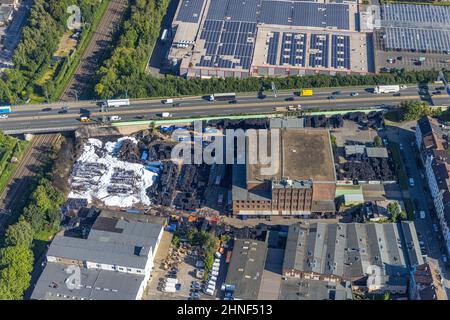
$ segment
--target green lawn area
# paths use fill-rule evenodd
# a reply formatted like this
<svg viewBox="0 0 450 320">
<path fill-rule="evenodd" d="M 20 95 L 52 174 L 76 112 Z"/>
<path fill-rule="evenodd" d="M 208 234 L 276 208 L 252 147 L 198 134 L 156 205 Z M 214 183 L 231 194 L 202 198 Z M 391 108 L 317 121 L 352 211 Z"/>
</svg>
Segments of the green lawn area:
<svg viewBox="0 0 450 320">
<path fill-rule="evenodd" d="M 389 142 L 390 150 L 391 150 L 394 162 L 396 172 L 399 179 L 399 183 L 402 190 L 408 190 L 408 180 L 401 157 L 400 149 L 398 144 L 394 142 L 390 141 Z"/>
<path fill-rule="evenodd" d="M 37 259 L 44 253 L 45 249 L 46 246 L 53 237 L 57 232 L 59 230 L 53 230 L 51 231 L 42 231 L 35 235 L 33 242 L 33 252 L 35 259 Z"/>
</svg>

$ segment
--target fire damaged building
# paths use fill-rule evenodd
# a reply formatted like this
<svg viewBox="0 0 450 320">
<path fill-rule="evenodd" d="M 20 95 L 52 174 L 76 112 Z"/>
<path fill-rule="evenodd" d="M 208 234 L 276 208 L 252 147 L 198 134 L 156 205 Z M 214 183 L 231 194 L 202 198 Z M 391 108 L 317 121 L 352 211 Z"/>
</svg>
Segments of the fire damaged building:
<svg viewBox="0 0 450 320">
<path fill-rule="evenodd" d="M 233 214 L 244 217 L 249 216 L 285 215 L 306 216 L 313 213 L 326 214 L 335 212 L 335 198 L 336 180 L 329 131 L 324 129 L 282 128 L 277 136 L 278 146 L 273 148 L 269 146 L 266 154 L 270 154 L 272 161 L 270 165 L 273 172 L 267 173 L 269 165 L 262 165 L 258 160 L 256 164 L 249 163 L 249 153 L 255 153 L 248 145 L 253 143 L 247 139 L 246 146 L 246 164 L 233 164 L 232 208 Z M 257 155 L 262 150 L 257 150 Z"/>
</svg>

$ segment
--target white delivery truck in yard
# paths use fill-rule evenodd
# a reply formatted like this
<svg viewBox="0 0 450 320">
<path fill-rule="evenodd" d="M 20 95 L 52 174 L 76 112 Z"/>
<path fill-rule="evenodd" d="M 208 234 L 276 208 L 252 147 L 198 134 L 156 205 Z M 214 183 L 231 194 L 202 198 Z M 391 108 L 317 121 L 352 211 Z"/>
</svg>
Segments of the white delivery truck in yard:
<svg viewBox="0 0 450 320">
<path fill-rule="evenodd" d="M 166 281 L 166 284 L 172 283 L 175 284 L 173 285 L 178 284 L 178 279 L 170 278 L 166 278 L 165 283 Z"/>
<path fill-rule="evenodd" d="M 175 286 L 171 287 L 165 287 L 163 288 L 163 292 L 169 293 L 173 293 L 177 291 L 175 287 Z"/>
<path fill-rule="evenodd" d="M 400 91 L 400 85 L 380 85 L 382 86 L 377 86 L 374 88 L 374 92 L 375 94 L 388 93 L 396 93 Z"/>
</svg>

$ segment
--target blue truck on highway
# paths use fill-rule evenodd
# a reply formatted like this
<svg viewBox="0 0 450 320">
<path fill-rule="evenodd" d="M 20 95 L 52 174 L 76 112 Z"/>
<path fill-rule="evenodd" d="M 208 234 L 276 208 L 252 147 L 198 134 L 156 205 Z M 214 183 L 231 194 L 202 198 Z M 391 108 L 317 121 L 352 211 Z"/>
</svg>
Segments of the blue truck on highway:
<svg viewBox="0 0 450 320">
<path fill-rule="evenodd" d="M 11 107 L 9 106 L 0 106 L 0 119 L 4 119 L 8 118 L 8 117 L 11 112 Z"/>
</svg>

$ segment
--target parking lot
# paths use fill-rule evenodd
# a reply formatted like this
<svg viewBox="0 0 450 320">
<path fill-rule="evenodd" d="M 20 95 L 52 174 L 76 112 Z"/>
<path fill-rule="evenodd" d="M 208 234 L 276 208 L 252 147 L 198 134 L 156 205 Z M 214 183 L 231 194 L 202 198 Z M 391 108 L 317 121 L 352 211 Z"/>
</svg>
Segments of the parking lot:
<svg viewBox="0 0 450 320">
<path fill-rule="evenodd" d="M 403 52 L 376 50 L 376 70 L 379 71 L 383 68 L 394 68 L 419 71 L 420 70 L 433 69 L 439 70 L 443 68 L 448 68 L 450 65 L 450 55 L 444 54 L 435 54 L 415 52 Z M 421 57 L 425 57 L 425 60 L 419 64 L 417 60 Z M 392 62 L 393 63 L 389 63 L 388 60 Z"/>
<path fill-rule="evenodd" d="M 172 238 L 170 235 L 170 240 L 165 239 L 166 245 L 158 250 L 157 258 L 155 260 L 155 268 L 144 296 L 144 300 L 181 300 L 196 299 L 207 300 L 214 299 L 214 296 L 205 295 L 203 292 L 203 278 L 202 274 L 197 274 L 197 270 L 201 268 L 195 265 L 204 259 L 198 254 L 197 250 L 189 248 L 189 246 L 181 246 L 178 250 L 172 245 L 167 245 L 167 240 L 170 242 Z M 165 292 L 165 283 L 167 283 L 169 278 L 176 279 L 169 282 L 177 282 L 175 292 Z M 225 268 L 221 267 L 221 274 L 223 274 Z M 223 275 L 217 279 L 223 279 Z M 220 282 L 217 280 L 218 286 Z"/>
</svg>

